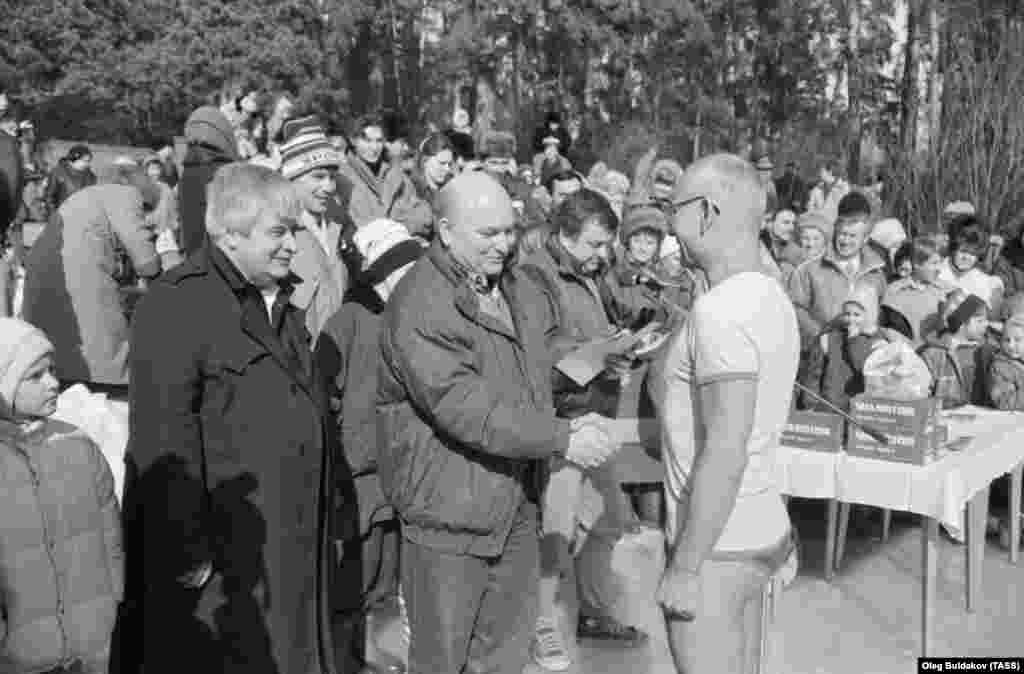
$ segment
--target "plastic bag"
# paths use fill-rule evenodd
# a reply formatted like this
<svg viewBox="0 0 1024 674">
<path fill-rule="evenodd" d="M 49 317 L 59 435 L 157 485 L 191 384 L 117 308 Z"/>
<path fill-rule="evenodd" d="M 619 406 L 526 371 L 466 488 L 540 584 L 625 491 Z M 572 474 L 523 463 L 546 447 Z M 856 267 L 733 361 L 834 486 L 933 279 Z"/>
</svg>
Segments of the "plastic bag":
<svg viewBox="0 0 1024 674">
<path fill-rule="evenodd" d="M 869 355 L 864 364 L 865 393 L 869 396 L 902 400 L 918 400 L 927 398 L 931 389 L 932 377 L 927 365 L 906 342 L 896 341 L 880 346 Z"/>
<path fill-rule="evenodd" d="M 127 404 L 110 401 L 104 394 L 90 392 L 83 384 L 77 384 L 62 392 L 58 398 L 55 418 L 78 427 L 97 444 L 108 463 L 115 482 L 115 493 L 120 504 L 123 492 L 125 469 L 124 461 L 129 433 Z"/>
</svg>

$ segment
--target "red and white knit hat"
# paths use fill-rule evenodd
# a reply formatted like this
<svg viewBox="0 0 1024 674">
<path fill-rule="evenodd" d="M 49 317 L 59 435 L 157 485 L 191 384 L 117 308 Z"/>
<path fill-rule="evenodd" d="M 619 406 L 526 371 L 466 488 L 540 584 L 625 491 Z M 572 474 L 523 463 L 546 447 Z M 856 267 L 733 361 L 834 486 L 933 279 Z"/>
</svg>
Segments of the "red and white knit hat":
<svg viewBox="0 0 1024 674">
<path fill-rule="evenodd" d="M 315 115 L 288 120 L 284 125 L 283 130 L 284 141 L 279 150 L 281 159 L 280 171 L 286 179 L 293 180 L 308 172 L 318 168 L 338 168 L 342 162 L 342 158 L 327 137 L 321 124 Z"/>
</svg>

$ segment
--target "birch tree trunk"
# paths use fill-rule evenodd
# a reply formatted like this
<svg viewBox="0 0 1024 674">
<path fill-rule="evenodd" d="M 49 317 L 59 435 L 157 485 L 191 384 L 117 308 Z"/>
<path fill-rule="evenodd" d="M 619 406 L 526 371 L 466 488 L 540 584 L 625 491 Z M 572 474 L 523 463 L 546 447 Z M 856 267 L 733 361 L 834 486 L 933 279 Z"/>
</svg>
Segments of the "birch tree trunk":
<svg viewBox="0 0 1024 674">
<path fill-rule="evenodd" d="M 848 88 L 848 180 L 853 184 L 858 184 L 860 179 L 860 166 L 862 133 L 861 106 L 861 93 L 862 83 L 859 53 L 859 40 L 861 29 L 861 11 L 860 0 L 848 0 L 847 66 Z"/>
<path fill-rule="evenodd" d="M 900 144 L 905 159 L 911 160 L 917 147 L 919 101 L 919 83 L 918 76 L 919 68 L 918 47 L 919 24 L 921 0 L 907 0 L 907 38 L 904 50 L 903 75 L 901 97 Z"/>
</svg>

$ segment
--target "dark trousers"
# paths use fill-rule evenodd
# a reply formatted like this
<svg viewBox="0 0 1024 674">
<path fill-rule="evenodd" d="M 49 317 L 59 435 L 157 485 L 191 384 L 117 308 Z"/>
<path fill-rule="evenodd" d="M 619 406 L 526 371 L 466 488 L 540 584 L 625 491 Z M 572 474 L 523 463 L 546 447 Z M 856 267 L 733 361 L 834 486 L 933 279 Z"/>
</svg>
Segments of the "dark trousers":
<svg viewBox="0 0 1024 674">
<path fill-rule="evenodd" d="M 407 603 L 412 634 L 408 671 L 413 674 L 521 674 L 527 661 L 536 618 L 539 571 L 538 522 L 536 506 L 527 504 L 520 509 L 501 556 L 487 558 L 442 552 L 404 541 L 401 560 L 403 592 Z"/>
</svg>

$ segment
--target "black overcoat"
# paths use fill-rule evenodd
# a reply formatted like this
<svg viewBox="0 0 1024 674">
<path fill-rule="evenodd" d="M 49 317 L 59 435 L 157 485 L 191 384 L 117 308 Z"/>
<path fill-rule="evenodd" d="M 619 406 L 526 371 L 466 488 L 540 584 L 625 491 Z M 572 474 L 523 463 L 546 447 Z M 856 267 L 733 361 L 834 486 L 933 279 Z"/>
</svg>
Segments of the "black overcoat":
<svg viewBox="0 0 1024 674">
<path fill-rule="evenodd" d="M 324 389 L 315 370 L 301 311 L 288 303 L 273 330 L 263 302 L 222 253 L 208 242 L 199 253 L 155 282 L 138 307 L 133 326 L 131 428 L 125 508 L 127 595 L 116 640 L 121 671 L 192 673 L 305 674 L 333 671 L 324 582 L 328 551 L 327 522 L 332 490 L 327 488 L 332 453 Z M 213 562 L 214 577 L 202 590 L 188 590 L 175 579 L 209 560 Z"/>
</svg>

